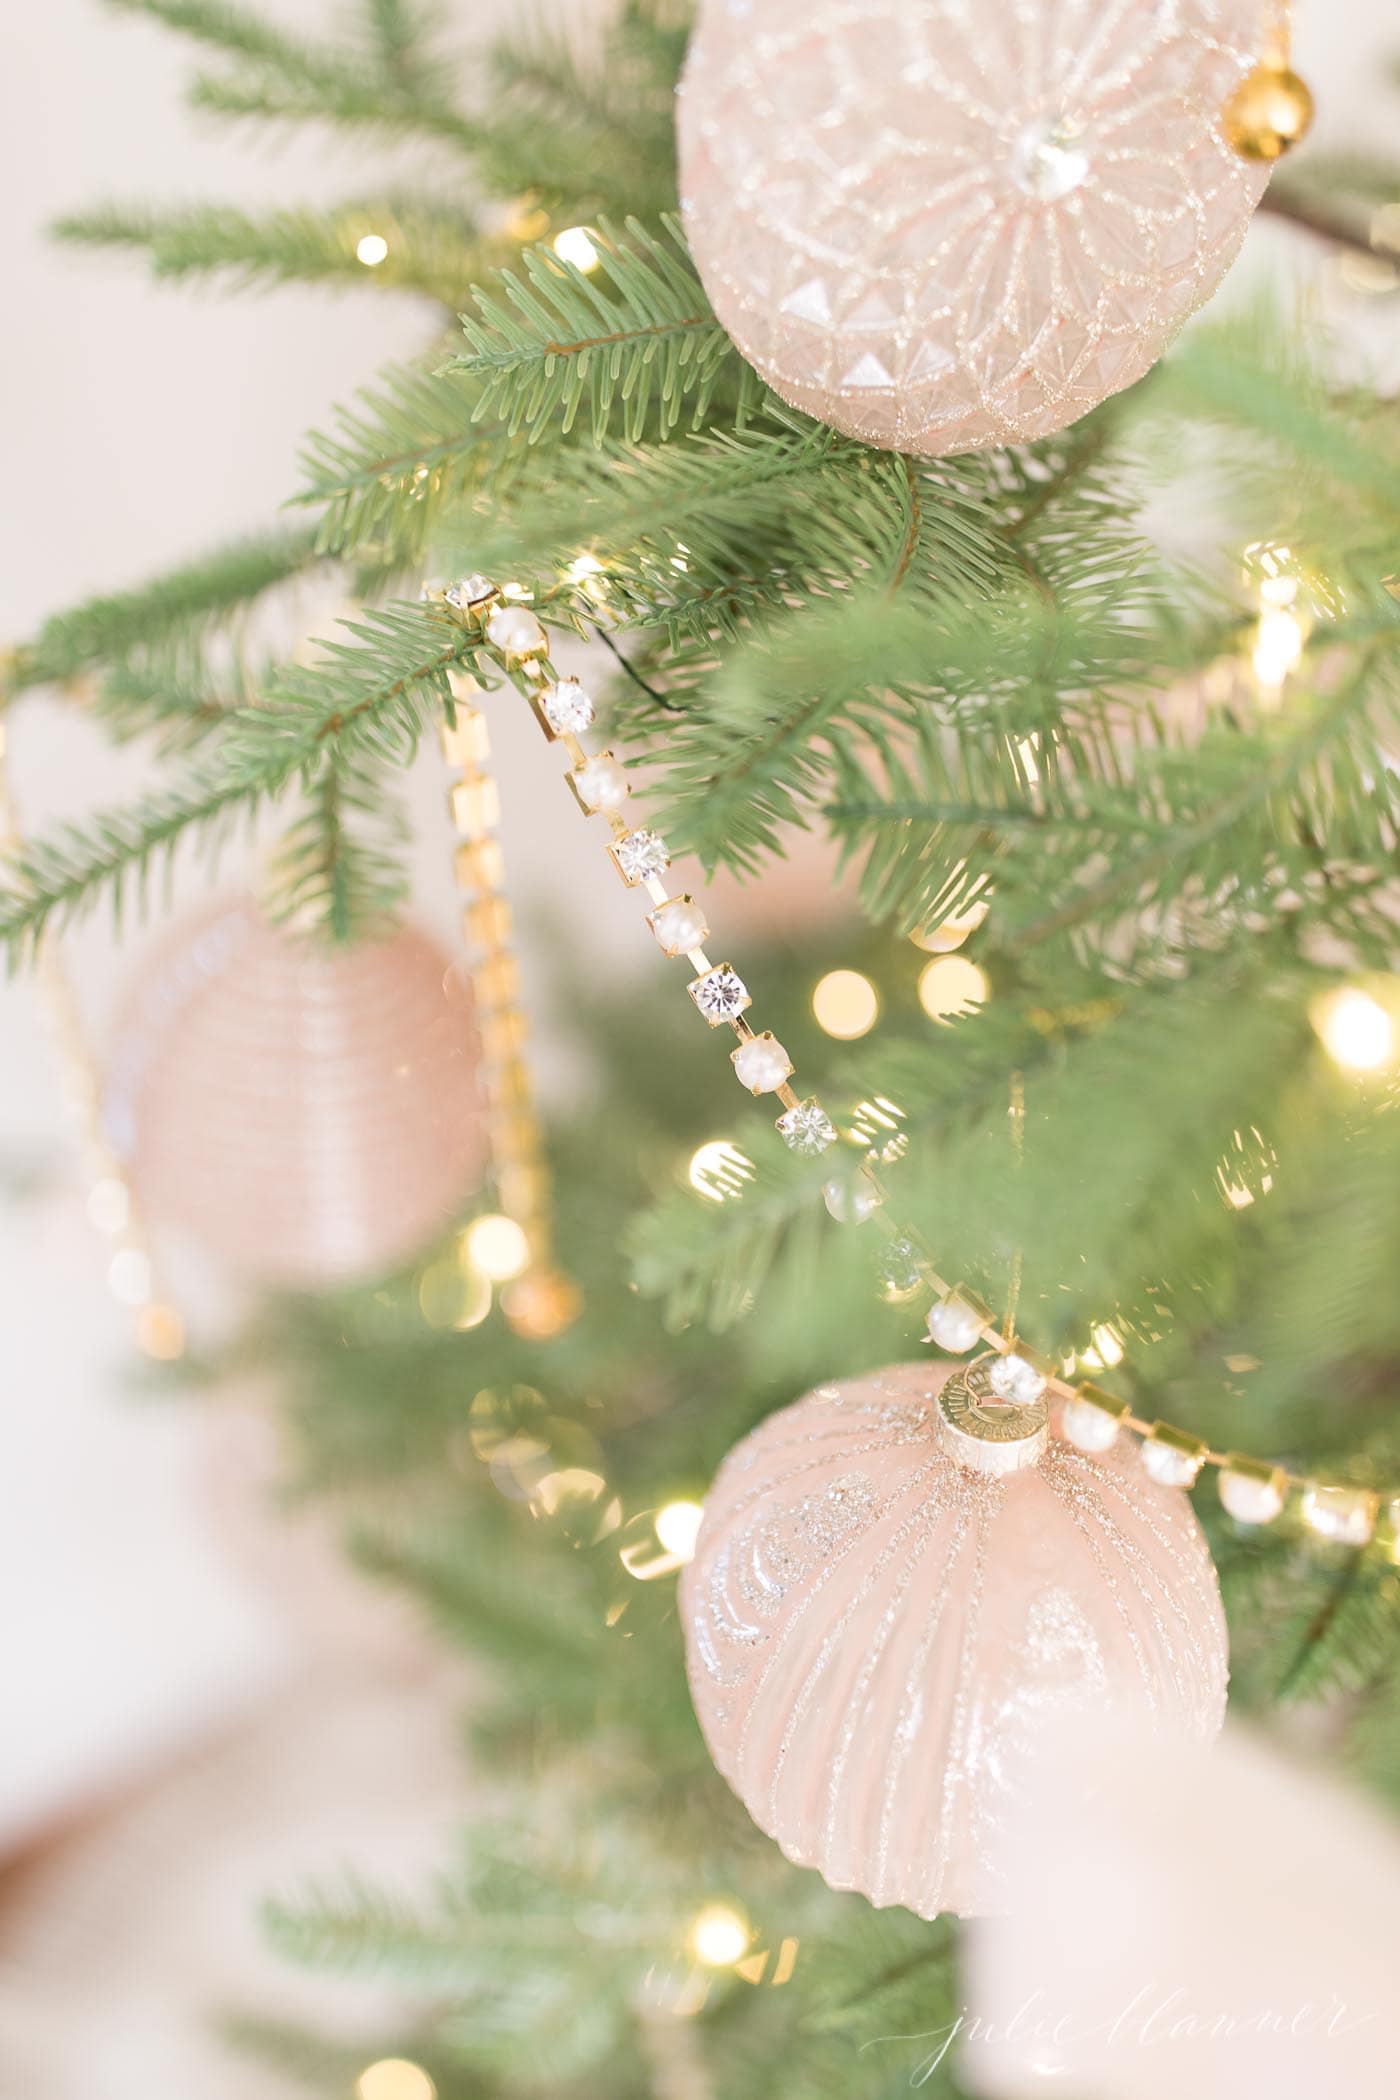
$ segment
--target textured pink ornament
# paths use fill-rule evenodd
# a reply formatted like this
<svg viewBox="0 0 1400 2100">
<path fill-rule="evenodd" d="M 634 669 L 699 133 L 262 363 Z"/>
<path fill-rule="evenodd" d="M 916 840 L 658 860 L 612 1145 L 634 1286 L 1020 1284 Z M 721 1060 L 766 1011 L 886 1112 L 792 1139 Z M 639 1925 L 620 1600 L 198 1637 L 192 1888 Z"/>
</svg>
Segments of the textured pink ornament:
<svg viewBox="0 0 1400 2100">
<path fill-rule="evenodd" d="M 1260 55 L 1261 0 L 706 0 L 687 63 L 680 113 L 681 192 L 689 244 L 716 311 L 742 352 L 786 401 L 877 445 L 935 456 L 1037 438 L 1061 429 L 1143 374 L 1217 284 L 1237 252 L 1268 172 L 1231 151 L 1220 125 L 1225 100 Z"/>
<path fill-rule="evenodd" d="M 936 1397 L 951 1367 L 907 1365 L 818 1390 L 767 1420 L 729 1455 L 715 1480 L 681 1596 L 692 1695 L 711 1754 L 756 1821 L 795 1863 L 816 1867 L 830 1884 L 926 1915 L 994 1909 L 999 1887 L 988 1861 L 994 1839 L 1023 1793 L 1022 1774 L 1049 1716 L 1078 1709 L 1143 1711 L 1157 1722 L 1209 1740 L 1223 1720 L 1228 1655 L 1219 1588 L 1203 1535 L 1184 1495 L 1154 1485 L 1130 1448 L 1090 1457 L 1053 1438 L 1040 1460 L 1001 1478 L 965 1467 L 941 1447 Z"/>
<path fill-rule="evenodd" d="M 109 1133 L 154 1224 L 183 1227 L 239 1275 L 284 1287 L 315 1286 L 382 1272 L 446 1229 L 480 1179 L 487 1144 L 469 992 L 436 946 L 414 930 L 336 950 L 277 931 L 247 902 L 221 904 L 181 929 L 156 957 L 128 1009 L 110 1063 L 105 1112 Z"/>
</svg>

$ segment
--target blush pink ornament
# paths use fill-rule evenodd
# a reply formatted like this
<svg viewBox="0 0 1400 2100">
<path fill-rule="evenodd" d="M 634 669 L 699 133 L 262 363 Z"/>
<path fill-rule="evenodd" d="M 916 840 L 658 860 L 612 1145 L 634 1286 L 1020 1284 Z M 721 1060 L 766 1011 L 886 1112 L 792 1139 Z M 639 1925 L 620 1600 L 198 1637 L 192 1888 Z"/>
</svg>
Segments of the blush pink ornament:
<svg viewBox="0 0 1400 2100">
<path fill-rule="evenodd" d="M 438 947 L 414 929 L 336 950 L 275 929 L 249 901 L 220 904 L 179 929 L 151 963 L 127 1011 L 110 1058 L 104 1111 L 110 1138 L 153 1224 L 183 1228 L 239 1276 L 283 1287 L 314 1287 L 384 1272 L 446 1229 L 480 1181 L 487 1140 L 469 991 Z"/>
<path fill-rule="evenodd" d="M 1227 1673 L 1226 1635 L 1218 1585 L 1204 1538 L 1184 1494 L 1154 1485 L 1129 1448 L 1090 1457 L 1053 1438 L 1016 1471 L 985 1472 L 952 1456 L 938 1396 L 951 1367 L 906 1365 L 820 1389 L 764 1422 L 725 1459 L 707 1500 L 696 1553 L 680 1587 L 691 1689 L 703 1732 L 718 1767 L 758 1823 L 795 1863 L 817 1868 L 830 1884 L 929 1917 L 944 1911 L 978 1915 L 999 1900 L 990 1847 L 1018 1800 L 1046 1720 L 1066 1710 L 1138 1710 L 1197 1739 L 1213 1738 L 1223 1718 Z M 991 1463 L 1005 1467 L 1004 1447 L 991 1445 Z"/>
<path fill-rule="evenodd" d="M 933 456 L 1035 439 L 1060 430 L 1142 375 L 1217 285 L 1239 248 L 1268 171 L 1231 151 L 1220 124 L 1224 103 L 1261 52 L 1261 0 L 705 0 L 684 75 L 679 125 L 681 192 L 688 242 L 716 312 L 743 354 L 786 401 L 872 444 Z"/>
</svg>

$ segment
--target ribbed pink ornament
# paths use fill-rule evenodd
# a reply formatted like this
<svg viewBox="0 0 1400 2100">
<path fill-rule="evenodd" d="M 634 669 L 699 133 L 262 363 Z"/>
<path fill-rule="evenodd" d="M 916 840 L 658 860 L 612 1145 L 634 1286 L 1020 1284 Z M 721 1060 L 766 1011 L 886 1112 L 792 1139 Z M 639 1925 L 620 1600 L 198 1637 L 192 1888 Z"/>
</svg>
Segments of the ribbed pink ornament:
<svg viewBox="0 0 1400 2100">
<path fill-rule="evenodd" d="M 275 929 L 250 902 L 222 903 L 181 927 L 152 961 L 119 1028 L 109 1065 L 105 1112 L 109 1134 L 154 1225 L 184 1228 L 239 1275 L 284 1287 L 316 1286 L 383 1272 L 446 1229 L 476 1185 L 484 1164 L 486 1139 L 470 993 L 439 948 L 417 931 L 402 929 L 385 939 L 332 949 Z"/>
<path fill-rule="evenodd" d="M 679 128 L 682 201 L 689 244 L 717 313 L 745 356 L 786 401 L 873 444 L 934 456 L 1038 438 L 1063 428 L 1149 369 L 1188 314 L 1209 297 L 1237 252 L 1268 172 L 1231 151 L 1219 122 L 1230 91 L 1261 55 L 1262 0 L 705 0 L 684 75 Z"/>
<path fill-rule="evenodd" d="M 935 1399 L 949 1367 L 904 1365 L 820 1389 L 764 1422 L 727 1457 L 707 1498 L 697 1551 L 680 1587 L 691 1689 L 703 1732 L 718 1767 L 758 1823 L 795 1863 L 816 1867 L 830 1884 L 928 1916 L 996 1909 L 989 1845 L 1022 1792 L 1019 1778 L 1048 1716 L 1077 1709 L 1137 1711 L 1206 1740 L 1222 1723 L 1229 1667 L 1218 1583 L 1202 1532 L 1184 1494 L 1154 1485 L 1129 1447 L 1091 1458 L 1053 1437 L 1040 1463 L 1001 1479 L 966 1469 L 939 1447 Z"/>
</svg>

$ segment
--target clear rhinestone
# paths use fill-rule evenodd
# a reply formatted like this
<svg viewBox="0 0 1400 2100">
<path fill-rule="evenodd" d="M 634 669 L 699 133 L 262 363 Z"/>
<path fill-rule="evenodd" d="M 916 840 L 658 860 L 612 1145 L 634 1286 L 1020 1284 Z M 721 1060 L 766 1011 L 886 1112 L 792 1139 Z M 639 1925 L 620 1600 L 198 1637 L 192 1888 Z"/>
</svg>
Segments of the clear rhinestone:
<svg viewBox="0 0 1400 2100">
<path fill-rule="evenodd" d="M 1307 1487 L 1301 1500 L 1301 1513 L 1304 1523 L 1320 1537 L 1351 1546 L 1362 1546 L 1372 1538 L 1377 1518 L 1377 1498 L 1369 1491 L 1332 1485 L 1314 1484 Z"/>
<path fill-rule="evenodd" d="M 627 883 L 632 886 L 659 875 L 670 865 L 670 857 L 664 842 L 658 834 L 646 829 L 628 831 L 614 841 L 610 849 L 617 865 Z"/>
<path fill-rule="evenodd" d="M 919 1254 L 913 1243 L 902 1237 L 885 1243 L 877 1258 L 876 1267 L 882 1296 L 889 1302 L 898 1303 L 914 1295 L 923 1287 L 924 1281 Z"/>
<path fill-rule="evenodd" d="M 547 653 L 548 645 L 544 629 L 533 612 L 521 605 L 501 604 L 493 609 L 486 622 L 486 636 L 493 646 L 508 657 L 523 658 Z"/>
<path fill-rule="evenodd" d="M 488 578 L 478 572 L 473 572 L 448 586 L 443 595 L 448 603 L 459 610 L 467 610 L 491 599 L 497 595 L 496 588 Z"/>
<path fill-rule="evenodd" d="M 693 1001 L 712 1027 L 734 1019 L 750 1005 L 750 996 L 742 980 L 727 962 L 712 969 L 693 981 L 688 988 Z"/>
<path fill-rule="evenodd" d="M 786 1144 L 801 1156 L 816 1157 L 836 1142 L 837 1131 L 817 1100 L 812 1098 L 799 1102 L 776 1120 L 776 1127 Z"/>
<path fill-rule="evenodd" d="M 988 1374 L 991 1388 L 999 1397 L 1019 1405 L 1031 1405 L 1041 1397 L 1046 1387 L 1045 1377 L 1029 1362 L 1014 1350 L 997 1358 Z"/>
<path fill-rule="evenodd" d="M 594 719 L 594 705 L 591 697 L 577 677 L 567 677 L 543 687 L 540 692 L 540 708 L 555 735 L 569 733 L 577 734 L 587 729 Z"/>
<path fill-rule="evenodd" d="M 1013 148 L 1012 164 L 1015 181 L 1026 193 L 1044 202 L 1054 202 L 1068 195 L 1085 181 L 1090 171 L 1090 160 L 1082 148 L 1082 132 L 1066 119 L 1044 118 L 1023 128 Z"/>
</svg>

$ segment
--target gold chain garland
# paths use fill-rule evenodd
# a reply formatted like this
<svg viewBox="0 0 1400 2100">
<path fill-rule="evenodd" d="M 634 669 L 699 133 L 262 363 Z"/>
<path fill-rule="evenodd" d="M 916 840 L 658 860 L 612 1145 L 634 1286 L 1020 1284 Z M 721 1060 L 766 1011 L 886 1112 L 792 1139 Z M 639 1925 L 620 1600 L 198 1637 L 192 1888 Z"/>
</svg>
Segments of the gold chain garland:
<svg viewBox="0 0 1400 2100">
<path fill-rule="evenodd" d="M 502 1308 L 516 1333 L 542 1340 L 561 1332 L 576 1318 L 582 1302 L 577 1288 L 552 1262 L 552 1195 L 526 1054 L 527 1023 L 520 1001 L 519 965 L 514 949 L 514 923 L 498 834 L 499 792 L 490 764 L 489 728 L 475 698 L 479 688 L 465 675 L 454 682 L 453 716 L 440 732 L 443 758 L 454 775 L 448 794 L 449 814 L 460 839 L 453 859 L 457 884 L 464 901 L 461 930 L 467 946 L 481 1052 L 482 1082 L 486 1098 L 489 1170 L 500 1212 L 521 1229 L 527 1254 L 523 1271 L 502 1289 Z"/>
<path fill-rule="evenodd" d="M 937 1297 L 929 1316 L 930 1338 L 955 1355 L 981 1342 L 1000 1360 L 989 1371 L 992 1393 L 1013 1405 L 1046 1398 L 1059 1404 L 1059 1433 L 1083 1450 L 1105 1450 L 1124 1429 L 1140 1437 L 1143 1463 L 1161 1484 L 1190 1488 L 1206 1466 L 1217 1470 L 1223 1505 L 1241 1523 L 1264 1524 L 1280 1516 L 1291 1493 L 1299 1496 L 1302 1520 L 1319 1538 L 1360 1548 L 1375 1536 L 1384 1503 L 1387 1546 L 1400 1556 L 1400 1490 L 1386 1494 L 1303 1475 L 1244 1453 L 1219 1451 L 1176 1425 L 1139 1418 L 1126 1403 L 1092 1382 L 1070 1383 L 1056 1363 L 1028 1346 L 1015 1334 L 1014 1313 L 1000 1326 L 990 1307 L 969 1288 L 945 1280 L 917 1233 L 895 1221 L 874 1152 L 862 1162 L 854 1185 L 829 1184 L 828 1203 L 836 1215 L 855 1220 L 877 1216 L 899 1261 Z M 593 751 L 581 739 L 593 718 L 592 702 L 578 679 L 559 676 L 551 663 L 549 637 L 532 607 L 476 574 L 431 597 L 482 639 L 496 664 L 528 699 L 546 736 L 562 746 L 569 763 L 569 783 L 584 813 L 605 815 L 610 830 L 609 855 L 627 887 L 644 889 L 655 905 L 647 920 L 665 954 L 684 957 L 692 972 L 689 994 L 712 1027 L 727 1026 L 739 1040 L 731 1058 L 740 1079 L 754 1094 L 773 1093 L 784 1107 L 776 1126 L 792 1150 L 814 1157 L 837 1143 L 836 1127 L 814 1096 L 803 1099 L 791 1085 L 792 1065 L 771 1032 L 756 1033 L 745 1016 L 751 998 L 731 963 L 713 964 L 704 944 L 710 937 L 703 913 L 687 893 L 672 896 L 662 877 L 671 865 L 665 842 L 654 830 L 630 826 L 621 813 L 631 792 L 624 771 L 610 751 Z M 1024 1103 L 1013 1082 L 1013 1143 L 1021 1143 Z"/>
<path fill-rule="evenodd" d="M 182 1316 L 158 1291 L 149 1233 L 133 1188 L 108 1140 L 102 1123 L 100 1082 L 69 971 L 54 935 L 46 931 L 37 942 L 35 967 L 40 996 L 59 1061 L 62 1084 L 80 1132 L 89 1178 L 87 1209 L 92 1223 L 109 1238 L 112 1247 L 107 1276 L 114 1297 L 133 1312 L 137 1345 L 154 1360 L 171 1361 L 183 1354 L 185 1339 Z M 0 718 L 0 853 L 15 854 L 23 841 L 8 761 L 7 724 Z"/>
</svg>

